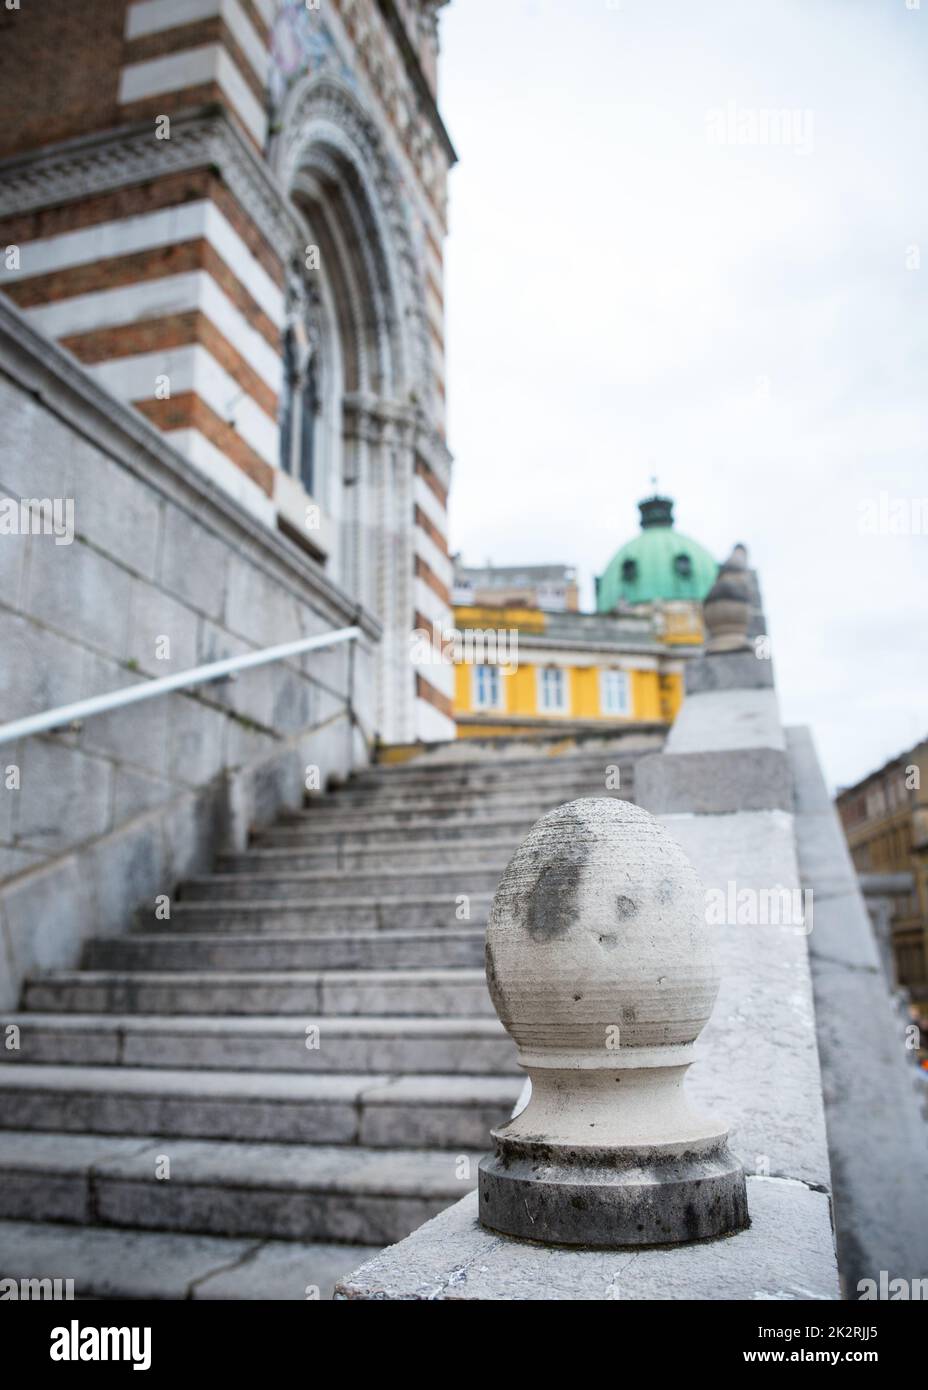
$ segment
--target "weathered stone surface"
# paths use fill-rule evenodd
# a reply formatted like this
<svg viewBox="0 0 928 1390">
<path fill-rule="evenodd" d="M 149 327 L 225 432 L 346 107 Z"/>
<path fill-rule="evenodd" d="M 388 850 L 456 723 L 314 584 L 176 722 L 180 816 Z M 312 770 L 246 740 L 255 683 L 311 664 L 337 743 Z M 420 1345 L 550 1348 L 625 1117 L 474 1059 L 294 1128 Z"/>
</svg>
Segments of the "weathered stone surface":
<svg viewBox="0 0 928 1390">
<path fill-rule="evenodd" d="M 336 1298 L 359 1300 L 614 1300 L 836 1299 L 839 1295 L 835 1270 L 828 1197 L 796 1183 L 748 1178 L 751 1227 L 723 1239 L 649 1250 L 553 1250 L 544 1244 L 512 1239 L 487 1230 L 478 1222 L 476 1195 L 469 1195 L 401 1242 L 341 1279 L 336 1287 Z"/>
<path fill-rule="evenodd" d="M 18 605 L 21 601 L 24 579 L 26 554 L 28 538 L 17 536 L 4 536 L 0 551 L 0 590 L 6 597 L 6 601 L 12 605 Z M 5 499 L 8 495 L 4 489 L 0 488 L 0 497 Z"/>
<path fill-rule="evenodd" d="M 9 972 L 0 983 L 0 996 L 8 1008 L 17 1002 L 20 981 L 29 973 L 60 968 L 68 964 L 79 949 L 88 924 L 95 920 L 95 906 L 88 875 L 78 856 L 71 855 L 25 873 L 10 881 L 0 894 L 0 910 L 8 944 L 4 964 Z"/>
<path fill-rule="evenodd" d="M 176 794 L 176 788 L 171 782 L 128 767 L 119 767 L 115 769 L 113 795 L 113 815 L 115 823 L 119 824 L 136 816 L 151 810 L 172 800 Z"/>
<path fill-rule="evenodd" d="M 179 694 L 173 702 L 168 731 L 168 774 L 175 783 L 191 787 L 201 786 L 209 782 L 224 769 L 223 744 L 227 716 L 194 694 Z"/>
<path fill-rule="evenodd" d="M 190 669 L 198 664 L 198 614 L 176 598 L 151 584 L 133 580 L 131 602 L 132 621 L 129 636 L 127 657 L 148 675 L 156 678 Z M 170 641 L 170 656 L 164 659 L 157 654 L 165 648 L 157 644 L 165 637 Z M 105 688 L 112 689 L 131 683 L 125 680 Z M 140 712 L 134 711 L 137 720 Z"/>
<path fill-rule="evenodd" d="M 842 1277 L 848 1297 L 856 1297 L 859 1279 L 879 1280 L 882 1269 L 892 1278 L 916 1279 L 928 1276 L 928 1222 L 925 1217 L 928 1186 L 928 1150 L 925 1124 L 901 1021 L 892 1010 L 869 920 L 836 812 L 828 795 L 808 729 L 789 729 L 788 736 L 796 783 L 799 866 L 803 883 L 815 894 L 815 925 L 809 941 L 819 1047 L 834 1185 L 835 1220 Z"/>
<path fill-rule="evenodd" d="M 743 748 L 726 752 L 653 754 L 641 759 L 636 770 L 636 795 L 638 803 L 657 815 L 678 812 L 697 814 L 721 814 L 733 812 L 779 809 L 788 810 L 792 808 L 792 781 L 787 755 L 777 748 Z"/>
<path fill-rule="evenodd" d="M 149 816 L 139 822 L 129 823 L 114 834 L 101 839 L 88 851 L 87 860 L 88 872 L 93 886 L 96 911 L 95 926 L 101 934 L 123 931 L 126 924 L 140 908 L 152 906 L 157 895 L 170 890 L 160 824 L 157 817 Z"/>
<path fill-rule="evenodd" d="M 56 545 L 52 536 L 6 537 L 0 547 L 0 585 L 6 606 L 0 620 L 0 641 L 9 657 L 0 670 L 0 694 L 6 719 L 134 685 L 139 679 L 179 672 L 220 654 L 344 627 L 359 620 L 365 635 L 354 659 L 360 691 L 370 686 L 377 625 L 276 532 L 259 524 L 195 473 L 138 417 L 97 390 L 75 362 L 41 345 L 6 308 L 0 344 L 5 369 L 0 384 L 0 488 L 13 497 L 73 499 L 76 537 L 70 545 Z M 206 868 L 219 835 L 232 826 L 221 784 L 227 769 L 234 769 L 237 799 L 249 812 L 235 829 L 240 838 L 301 799 L 304 736 L 311 733 L 313 762 L 345 772 L 368 751 L 339 717 L 316 729 L 347 695 L 347 654 L 255 671 L 233 686 L 207 688 L 200 704 L 179 693 L 85 720 L 82 729 L 28 740 L 0 762 L 22 764 L 24 786 L 14 795 L 0 789 L 0 876 L 21 875 L 17 893 L 35 893 L 29 913 L 18 896 L 7 931 L 16 938 L 0 956 L 0 998 L 16 999 L 20 986 L 19 964 L 33 959 L 22 938 L 21 917 L 31 915 L 33 933 L 57 932 L 63 949 L 55 962 L 76 964 L 82 937 L 102 924 L 55 907 L 28 870 L 75 851 L 85 857 L 100 836 L 116 836 L 102 855 L 110 865 L 100 890 L 109 905 L 124 894 L 123 925 L 128 925 L 137 876 L 137 851 L 118 847 L 119 832 L 140 815 L 156 814 L 165 851 L 164 886 L 169 889 L 192 867 Z M 323 670 L 335 693 L 322 701 L 316 682 Z M 156 640 L 170 638 L 170 658 L 157 659 Z M 213 828 L 205 836 L 199 812 L 210 811 Z M 275 769 L 264 777 L 259 764 L 269 758 Z"/>
<path fill-rule="evenodd" d="M 181 696 L 172 695 L 149 703 L 144 716 L 134 707 L 112 710 L 84 721 L 71 740 L 72 745 L 83 753 L 105 758 L 118 767 L 126 767 L 162 776 L 167 772 L 168 727 L 174 704 Z M 85 655 L 81 698 L 88 698 L 133 686 L 142 682 L 146 677 L 88 651 Z"/>
<path fill-rule="evenodd" d="M 686 699 L 670 731 L 664 752 L 670 754 L 722 752 L 726 754 L 738 749 L 759 748 L 785 749 L 785 741 L 780 719 L 777 695 L 772 689 L 730 689 L 704 692 Z"/>
<path fill-rule="evenodd" d="M 90 443 L 79 438 L 74 441 L 75 530 L 78 534 L 125 567 L 152 580 L 156 573 L 161 526 L 162 505 L 156 494 L 139 486 L 136 479 Z"/>
<path fill-rule="evenodd" d="M 214 619 L 220 619 L 224 612 L 227 574 L 230 558 L 227 546 L 200 521 L 174 507 L 168 506 L 164 511 L 160 579 L 161 585 L 184 602 L 185 606 Z"/>
<path fill-rule="evenodd" d="M 273 1241 L 256 1248 L 250 1258 L 242 1262 L 229 1261 L 225 1267 L 206 1277 L 197 1284 L 193 1297 L 200 1300 L 283 1300 L 332 1299 L 335 1284 L 355 1257 L 370 1250 L 370 1246 L 343 1244 L 316 1244 L 305 1246 L 284 1241 Z"/>
<path fill-rule="evenodd" d="M 129 602 L 131 579 L 127 571 L 79 540 L 68 546 L 57 546 L 52 536 L 33 537 L 27 581 L 28 613 L 59 633 L 83 641 L 92 648 L 121 659 L 126 654 L 129 629 Z"/>
<path fill-rule="evenodd" d="M 685 676 L 686 695 L 735 689 L 753 689 L 774 688 L 773 662 L 769 659 L 758 657 L 753 649 L 739 652 L 719 652 L 703 655 L 686 663 Z"/>
<path fill-rule="evenodd" d="M 83 652 L 79 645 L 44 628 L 37 628 L 23 617 L 0 608 L 0 650 L 3 654 L 2 671 L 0 675 L 0 708 L 4 720 L 18 718 L 78 699 L 81 695 Z M 20 538 L 4 536 L 0 538 L 0 593 L 8 602 L 12 593 L 3 582 L 3 556 L 7 548 L 20 542 Z M 9 761 L 10 748 L 6 747 L 0 752 L 0 762 Z"/>
<path fill-rule="evenodd" d="M 827 1188 L 830 1180 L 806 935 L 793 926 L 755 921 L 739 924 L 736 916 L 719 928 L 718 943 L 721 986 L 716 1008 L 697 1047 L 697 1059 L 687 1079 L 694 1101 L 712 1107 L 730 1126 L 731 1143 L 749 1173 L 760 1170 Z M 792 816 L 782 812 L 756 812 L 710 817 L 680 815 L 663 819 L 665 826 L 690 857 L 707 890 L 726 896 L 745 890 L 760 905 L 761 894 L 779 884 L 791 893 L 800 889 Z"/>
<path fill-rule="evenodd" d="M 14 833 L 24 847 L 51 852 L 60 852 L 106 832 L 111 824 L 112 764 L 101 758 L 89 757 L 51 735 L 26 741 L 21 752 L 21 785 L 15 805 Z"/>
<path fill-rule="evenodd" d="M 184 1235 L 13 1221 L 0 1222 L 0 1237 L 11 1278 L 49 1277 L 49 1271 L 65 1270 L 74 1281 L 76 1298 L 149 1300 L 167 1298 L 218 1299 L 306 1299 L 309 1286 L 319 1287 L 319 1296 L 326 1299 L 340 1267 L 371 1247 L 300 1244 L 257 1240 L 253 1237 L 234 1239 L 200 1235 Z"/>
</svg>

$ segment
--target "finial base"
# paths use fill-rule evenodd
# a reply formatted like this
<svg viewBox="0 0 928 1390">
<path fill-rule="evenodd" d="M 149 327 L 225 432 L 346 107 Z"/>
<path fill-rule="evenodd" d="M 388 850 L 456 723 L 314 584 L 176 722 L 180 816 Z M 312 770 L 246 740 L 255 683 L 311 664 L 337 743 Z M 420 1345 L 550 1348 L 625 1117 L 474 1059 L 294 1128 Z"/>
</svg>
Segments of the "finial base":
<svg viewBox="0 0 928 1390">
<path fill-rule="evenodd" d="M 479 1165 L 479 1212 L 482 1225 L 510 1236 L 568 1246 L 607 1248 L 678 1243 L 723 1236 L 746 1228 L 749 1223 L 744 1170 L 724 1141 L 692 1151 L 662 1156 L 655 1152 L 607 1149 L 586 1150 L 523 1140 L 516 1143 L 497 1137 L 496 1152 L 484 1158 Z"/>
</svg>

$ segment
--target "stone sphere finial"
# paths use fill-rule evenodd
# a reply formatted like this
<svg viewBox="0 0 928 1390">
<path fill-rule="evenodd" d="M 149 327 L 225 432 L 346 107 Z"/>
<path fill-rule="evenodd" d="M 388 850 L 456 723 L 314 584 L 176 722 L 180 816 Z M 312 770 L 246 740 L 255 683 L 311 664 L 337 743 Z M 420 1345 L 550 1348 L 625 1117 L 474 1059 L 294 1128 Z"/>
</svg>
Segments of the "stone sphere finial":
<svg viewBox="0 0 928 1390">
<path fill-rule="evenodd" d="M 728 1149 L 726 1129 L 692 1111 L 682 1088 L 696 1038 L 709 1017 L 718 989 L 711 930 L 706 921 L 704 889 L 686 855 L 650 813 L 616 798 L 573 800 L 538 820 L 503 874 L 491 909 L 486 948 L 488 985 L 499 1017 L 517 1044 L 520 1062 L 532 1079 L 532 1096 L 526 1108 L 493 1134 L 496 1151 L 481 1162 L 479 1176 L 480 1220 L 488 1227 L 510 1235 L 555 1244 L 612 1247 L 676 1242 L 723 1235 L 748 1224 L 744 1171 Z"/>
<path fill-rule="evenodd" d="M 708 636 L 705 648 L 707 654 L 752 649 L 747 635 L 751 612 L 751 589 L 747 549 L 740 543 L 735 545 L 729 558 L 721 565 L 715 582 L 703 602 L 703 617 Z"/>
</svg>

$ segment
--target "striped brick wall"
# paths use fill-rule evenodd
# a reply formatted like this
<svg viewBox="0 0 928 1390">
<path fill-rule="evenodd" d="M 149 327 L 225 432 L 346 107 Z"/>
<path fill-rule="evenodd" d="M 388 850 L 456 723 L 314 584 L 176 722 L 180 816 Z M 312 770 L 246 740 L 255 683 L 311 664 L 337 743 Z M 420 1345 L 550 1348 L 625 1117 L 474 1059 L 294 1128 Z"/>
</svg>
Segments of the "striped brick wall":
<svg viewBox="0 0 928 1390">
<path fill-rule="evenodd" d="M 275 6 L 272 0 L 140 0 L 127 6 L 122 61 L 119 75 L 118 98 L 122 120 L 141 120 L 214 101 L 224 104 L 257 150 L 263 152 L 267 136 L 266 93 L 269 64 L 269 41 Z"/>
<path fill-rule="evenodd" d="M 113 185 L 85 188 L 65 177 L 66 192 L 45 201 L 25 198 L 25 210 L 0 215 L 0 247 L 19 247 L 19 262 L 3 269 L 0 287 L 42 332 L 68 349 L 101 385 L 142 412 L 191 463 L 270 526 L 292 522 L 295 484 L 280 474 L 278 413 L 281 401 L 286 258 L 296 247 L 293 216 L 279 196 L 281 235 L 274 234 L 274 214 L 255 216 L 256 206 L 275 200 L 268 115 L 273 33 L 279 0 L 99 0 L 91 10 L 70 0 L 45 0 L 35 8 L 0 14 L 0 35 L 14 79 L 0 95 L 0 159 L 24 160 L 74 136 L 94 147 L 86 157 L 113 168 Z M 447 542 L 448 458 L 444 443 L 444 321 L 442 248 L 449 153 L 426 110 L 434 90 L 434 42 L 421 0 L 327 0 L 325 21 L 356 76 L 357 88 L 415 206 L 424 328 L 435 401 L 424 431 L 435 439 L 415 465 L 413 504 L 407 521 L 413 573 L 387 590 L 411 594 L 408 629 L 420 620 L 450 624 L 451 567 Z M 251 182 L 268 182 L 250 202 L 222 164 L 178 159 L 190 122 L 221 107 L 242 145 L 233 162 L 255 163 Z M 417 736 L 450 738 L 450 670 L 406 671 Z M 396 39 L 397 14 L 412 38 L 430 89 L 423 95 Z M 131 179 L 123 179 L 118 164 L 119 141 L 131 137 L 151 151 Z M 170 117 L 169 140 L 159 140 L 159 118 Z"/>
<path fill-rule="evenodd" d="M 281 378 L 280 333 L 283 317 L 283 267 L 278 255 L 214 171 L 204 168 L 9 219 L 0 225 L 0 241 L 22 246 L 19 269 L 6 272 L 3 289 L 42 331 L 69 349 L 98 381 L 160 426 L 180 449 L 217 482 L 256 503 L 253 490 L 271 499 L 278 453 L 277 412 Z M 249 487 L 229 471 L 239 470 Z"/>
</svg>

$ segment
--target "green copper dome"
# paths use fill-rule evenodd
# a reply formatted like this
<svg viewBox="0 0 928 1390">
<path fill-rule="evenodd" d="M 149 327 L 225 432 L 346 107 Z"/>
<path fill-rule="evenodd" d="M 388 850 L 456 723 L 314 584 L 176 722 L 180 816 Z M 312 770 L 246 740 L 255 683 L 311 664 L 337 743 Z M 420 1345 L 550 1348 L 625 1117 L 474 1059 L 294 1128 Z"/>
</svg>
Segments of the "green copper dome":
<svg viewBox="0 0 928 1390">
<path fill-rule="evenodd" d="M 704 547 L 673 528 L 673 501 L 667 497 L 653 496 L 640 503 L 642 532 L 618 550 L 597 582 L 597 612 L 612 612 L 620 602 L 634 604 L 662 600 L 703 600 L 718 575 L 718 564 Z"/>
</svg>

